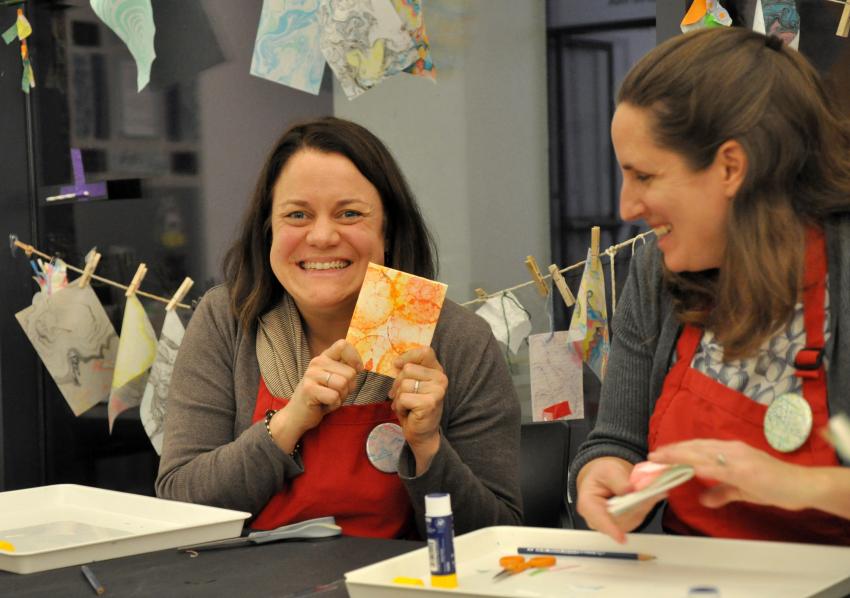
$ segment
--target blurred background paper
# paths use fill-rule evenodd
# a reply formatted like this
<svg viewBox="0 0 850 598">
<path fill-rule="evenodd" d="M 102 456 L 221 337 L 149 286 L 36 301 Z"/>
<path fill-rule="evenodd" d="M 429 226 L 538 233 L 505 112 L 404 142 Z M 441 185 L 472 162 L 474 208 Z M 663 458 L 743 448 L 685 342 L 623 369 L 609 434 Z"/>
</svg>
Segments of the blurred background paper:
<svg viewBox="0 0 850 598">
<path fill-rule="evenodd" d="M 109 429 L 111 433 L 115 418 L 125 410 L 140 405 L 146 381 L 147 374 L 155 359 L 157 347 L 156 337 L 152 326 L 139 300 L 135 295 L 131 295 L 126 301 L 120 339 L 112 382 L 112 391 L 109 398 L 108 413 Z"/>
<path fill-rule="evenodd" d="M 528 313 L 522 306 L 513 293 L 508 291 L 496 296 L 490 297 L 475 313 L 484 319 L 490 326 L 496 339 L 508 347 L 512 353 L 517 354 L 523 341 L 527 338 L 533 328 Z"/>
<path fill-rule="evenodd" d="M 447 288 L 445 284 L 382 266 L 370 262 L 355 308 L 346 338 L 357 350 L 362 359 L 366 370 L 393 377 L 399 373 L 392 364 L 397 357 L 411 349 L 429 346 L 442 308 Z"/>
<path fill-rule="evenodd" d="M 415 43 L 417 54 L 417 59 L 403 71 L 418 76 L 423 76 L 434 81 L 436 77 L 436 72 L 430 52 L 430 43 L 425 28 L 423 12 L 423 0 L 392 0 L 395 9 Z"/>
<path fill-rule="evenodd" d="M 580 419 L 584 418 L 582 359 L 569 339 L 569 331 L 556 331 L 558 332 L 529 335 L 530 384 L 531 388 L 532 421 L 549 421 L 561 419 Z"/>
<path fill-rule="evenodd" d="M 317 95 L 320 89 L 325 65 L 325 60 L 320 47 L 320 27 L 318 17 L 319 0 L 264 0 L 252 58 L 250 74 Z"/>
<path fill-rule="evenodd" d="M 151 67 L 156 56 L 154 48 L 154 40 L 155 28 L 152 9 L 150 0 L 90 0 L 92 8 L 99 18 L 126 44 L 136 63 L 137 69 L 137 91 L 141 91 L 149 83 Z"/>
<path fill-rule="evenodd" d="M 320 0 L 319 19 L 321 30 L 321 50 L 340 83 L 343 90 L 350 101 L 387 77 L 401 72 L 418 59 L 416 44 L 406 30 L 399 16 L 390 0 L 350 0 L 342 1 Z"/>
<path fill-rule="evenodd" d="M 680 24 L 680 28 L 683 33 L 700 29 L 732 25 L 732 19 L 729 13 L 722 5 L 719 0 L 693 0 L 688 11 L 683 18 Z"/>
<path fill-rule="evenodd" d="M 800 18 L 794 0 L 757 0 L 753 20 L 753 30 L 757 32 L 780 37 L 784 43 L 793 48 L 798 50 L 800 38 Z"/>
<path fill-rule="evenodd" d="M 33 305 L 17 313 L 17 319 L 74 414 L 78 416 L 109 396 L 119 339 L 106 313 L 94 292 L 88 285 L 83 288 L 74 285 L 48 296 L 40 292 L 33 298 Z"/>
<path fill-rule="evenodd" d="M 585 267 L 570 324 L 570 338 L 584 360 L 594 372 L 601 382 L 604 378 L 609 350 L 609 341 L 604 276 L 600 260 L 592 257 L 590 250 L 588 250 Z"/>
<path fill-rule="evenodd" d="M 153 17 L 156 34 L 154 40 L 155 55 L 159 58 L 151 68 L 150 87 L 159 90 L 181 83 L 191 83 L 205 70 L 224 62 L 225 56 L 205 10 L 198 0 L 152 0 Z"/>
<path fill-rule="evenodd" d="M 146 432 L 157 454 L 161 454 L 162 446 L 162 438 L 167 396 L 174 364 L 178 351 L 184 335 L 185 329 L 175 310 L 167 310 L 157 348 L 156 357 L 150 372 L 141 402 L 140 411 L 140 416 Z"/>
</svg>

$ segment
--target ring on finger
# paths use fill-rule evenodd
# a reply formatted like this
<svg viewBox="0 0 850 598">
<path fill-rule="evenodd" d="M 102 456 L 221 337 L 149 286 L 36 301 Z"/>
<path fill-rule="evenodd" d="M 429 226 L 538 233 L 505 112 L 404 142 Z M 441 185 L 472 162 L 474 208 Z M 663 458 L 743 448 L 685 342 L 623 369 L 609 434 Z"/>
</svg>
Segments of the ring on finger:
<svg viewBox="0 0 850 598">
<path fill-rule="evenodd" d="M 421 381 L 419 380 L 415 380 L 414 383 L 413 392 L 414 394 L 418 394 Z"/>
<path fill-rule="evenodd" d="M 718 452 L 715 457 L 717 464 L 721 466 L 726 466 L 727 462 L 725 455 L 722 453 Z"/>
<path fill-rule="evenodd" d="M 325 386 L 329 386 L 329 383 L 333 374 L 332 372 L 328 372 L 325 379 L 324 384 Z"/>
</svg>

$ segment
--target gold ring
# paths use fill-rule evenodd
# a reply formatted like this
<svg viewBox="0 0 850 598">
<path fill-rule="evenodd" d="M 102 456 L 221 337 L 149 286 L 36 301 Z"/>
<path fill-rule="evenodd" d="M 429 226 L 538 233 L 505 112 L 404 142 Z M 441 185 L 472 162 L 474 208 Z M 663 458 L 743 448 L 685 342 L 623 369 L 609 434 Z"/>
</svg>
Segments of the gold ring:
<svg viewBox="0 0 850 598">
<path fill-rule="evenodd" d="M 722 466 L 726 466 L 727 462 L 727 461 L 723 453 L 718 452 L 715 457 L 715 459 L 718 465 Z"/>
<path fill-rule="evenodd" d="M 414 385 L 413 392 L 414 394 L 418 394 L 419 392 L 420 382 L 422 381 L 418 380 L 415 380 Z"/>
<path fill-rule="evenodd" d="M 325 380 L 325 386 L 329 386 L 329 383 L 331 378 L 333 374 L 332 372 L 328 372 L 326 377 Z"/>
</svg>

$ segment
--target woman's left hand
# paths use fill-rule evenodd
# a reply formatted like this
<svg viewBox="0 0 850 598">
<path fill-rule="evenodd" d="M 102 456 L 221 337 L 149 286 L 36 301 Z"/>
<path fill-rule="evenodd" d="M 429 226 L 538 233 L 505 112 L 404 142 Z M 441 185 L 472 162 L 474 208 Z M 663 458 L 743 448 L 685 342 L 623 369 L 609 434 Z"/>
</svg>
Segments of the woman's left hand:
<svg viewBox="0 0 850 598">
<path fill-rule="evenodd" d="M 790 510 L 798 510 L 808 507 L 807 488 L 807 478 L 811 472 L 808 468 L 784 462 L 741 441 L 691 440 L 664 446 L 650 453 L 647 458 L 653 462 L 671 464 L 687 464 L 693 466 L 697 477 L 718 481 L 718 484 L 706 490 L 700 497 L 700 501 L 705 507 L 718 508 L 734 501 L 741 501 L 774 506 Z"/>
<path fill-rule="evenodd" d="M 448 381 L 432 347 L 424 347 L 408 351 L 395 360 L 394 365 L 400 371 L 389 392 L 389 397 L 393 399 L 392 407 L 398 418 L 406 440 L 416 459 L 416 476 L 425 472 L 440 446 L 440 423 Z"/>
</svg>

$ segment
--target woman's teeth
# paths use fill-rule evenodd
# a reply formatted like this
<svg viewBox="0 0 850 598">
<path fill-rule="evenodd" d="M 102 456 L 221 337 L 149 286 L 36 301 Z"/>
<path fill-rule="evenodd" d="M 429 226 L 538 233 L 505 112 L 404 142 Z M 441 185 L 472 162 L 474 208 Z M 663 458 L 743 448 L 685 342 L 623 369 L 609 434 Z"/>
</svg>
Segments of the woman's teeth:
<svg viewBox="0 0 850 598">
<path fill-rule="evenodd" d="M 347 267 L 351 262 L 339 260 L 341 261 L 321 262 L 302 262 L 301 267 L 306 270 L 320 270 L 341 269 Z"/>
<path fill-rule="evenodd" d="M 672 230 L 672 226 L 668 224 L 664 225 L 661 225 L 653 228 L 652 231 L 658 238 L 667 234 Z"/>
</svg>

